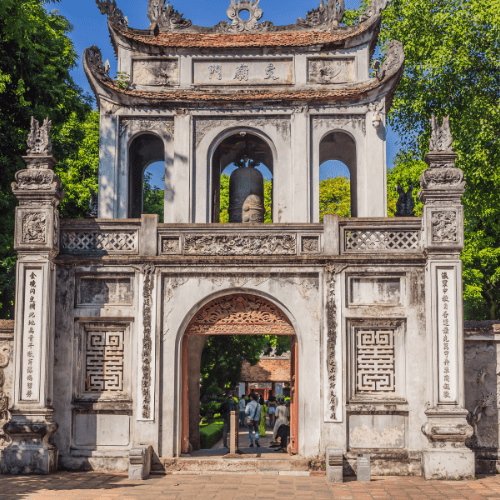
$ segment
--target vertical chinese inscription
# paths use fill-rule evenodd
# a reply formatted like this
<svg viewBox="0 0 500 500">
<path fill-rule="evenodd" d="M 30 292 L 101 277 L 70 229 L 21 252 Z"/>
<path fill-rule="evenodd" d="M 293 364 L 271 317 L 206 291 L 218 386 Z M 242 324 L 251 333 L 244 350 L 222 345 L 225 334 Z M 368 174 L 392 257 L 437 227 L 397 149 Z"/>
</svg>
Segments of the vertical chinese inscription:
<svg viewBox="0 0 500 500">
<path fill-rule="evenodd" d="M 457 366 L 456 367 L 457 330 L 455 309 L 456 307 L 455 272 L 452 270 L 437 269 L 438 277 L 437 283 L 438 289 L 438 350 L 439 354 L 438 358 L 439 366 L 439 401 L 443 403 L 454 403 L 457 399 L 456 374 Z"/>
<path fill-rule="evenodd" d="M 25 269 L 25 299 L 23 333 L 23 352 L 22 375 L 21 398 L 24 401 L 39 401 L 40 364 L 41 334 L 42 289 L 41 291 L 43 277 L 41 269 Z"/>
</svg>

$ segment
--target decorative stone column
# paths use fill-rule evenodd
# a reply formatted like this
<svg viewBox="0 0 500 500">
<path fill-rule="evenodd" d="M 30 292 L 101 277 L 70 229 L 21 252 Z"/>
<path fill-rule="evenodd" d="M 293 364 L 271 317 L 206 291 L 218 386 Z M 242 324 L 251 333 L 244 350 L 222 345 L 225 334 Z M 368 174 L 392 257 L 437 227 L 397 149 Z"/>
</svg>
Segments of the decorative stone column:
<svg viewBox="0 0 500 500">
<path fill-rule="evenodd" d="M 52 419 L 52 384 L 54 325 L 55 268 L 53 261 L 59 250 L 59 217 L 57 208 L 64 195 L 61 191 L 61 182 L 52 169 L 56 162 L 51 153 L 50 131 L 51 123 L 47 118 L 41 127 L 32 117 L 31 131 L 28 140 L 29 149 L 26 157 L 27 169 L 16 172 L 16 182 L 11 186 L 19 202 L 15 217 L 15 248 L 18 252 L 16 294 L 14 363 L 15 367 L 14 384 L 14 401 L 10 411 L 12 418 L 3 428 L 11 439 L 10 445 L 2 451 L 1 469 L 3 474 L 48 474 L 57 470 L 58 460 L 58 451 L 48 440 L 59 426 Z"/>
<path fill-rule="evenodd" d="M 455 166 L 456 155 L 451 148 L 452 140 L 449 124 L 449 117 L 444 118 L 442 127 L 438 126 L 437 118 L 431 117 L 432 132 L 430 150 L 425 159 L 430 168 L 424 171 L 420 179 L 422 190 L 419 196 L 424 205 L 423 220 L 423 246 L 427 256 L 426 279 L 427 340 L 430 378 L 429 389 L 429 407 L 426 412 L 428 420 L 421 429 L 429 441 L 430 447 L 423 451 L 423 471 L 426 479 L 448 479 L 473 478 L 475 470 L 475 454 L 464 445 L 473 432 L 466 419 L 468 413 L 464 406 L 464 380 L 462 271 L 460 253 L 464 245 L 464 221 L 461 200 L 465 190 L 464 173 Z"/>
</svg>

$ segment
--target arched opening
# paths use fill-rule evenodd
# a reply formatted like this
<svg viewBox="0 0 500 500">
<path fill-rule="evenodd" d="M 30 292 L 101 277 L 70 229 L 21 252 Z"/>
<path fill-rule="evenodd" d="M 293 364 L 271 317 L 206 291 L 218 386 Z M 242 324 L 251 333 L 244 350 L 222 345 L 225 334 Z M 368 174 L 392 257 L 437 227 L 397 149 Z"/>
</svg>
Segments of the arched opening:
<svg viewBox="0 0 500 500">
<path fill-rule="evenodd" d="M 320 173 L 319 177 L 320 183 L 319 203 L 320 221 L 325 213 L 337 213 L 343 217 L 357 217 L 357 169 L 356 146 L 354 139 L 347 133 L 339 131 L 327 133 L 320 143 Z"/>
<path fill-rule="evenodd" d="M 212 222 L 272 222 L 272 205 L 273 189 L 272 185 L 273 173 L 273 155 L 269 144 L 257 135 L 244 131 L 239 131 L 225 138 L 218 146 L 213 154 L 212 165 Z M 258 195 L 256 200 L 254 194 L 259 191 L 259 183 L 263 183 L 263 196 Z M 250 170 L 256 170 L 259 174 L 250 176 Z M 249 192 L 253 196 L 248 196 Z"/>
<path fill-rule="evenodd" d="M 156 162 L 161 162 L 165 165 L 165 150 L 163 140 L 159 137 L 150 133 L 145 133 L 134 138 L 129 147 L 129 204 L 128 213 L 129 218 L 140 218 L 143 211 L 144 179 L 144 173 L 147 167 Z"/>
<path fill-rule="evenodd" d="M 145 169 L 143 175 L 143 183 L 142 214 L 158 214 L 160 223 L 164 223 L 164 197 L 165 175 L 165 166 L 164 162 L 154 162 Z"/>
<path fill-rule="evenodd" d="M 182 429 L 181 448 L 183 453 L 190 453 L 200 449 L 200 389 L 202 384 L 200 378 L 201 358 L 208 339 L 215 338 L 222 340 L 230 337 L 257 336 L 286 336 L 290 338 L 289 371 L 286 381 L 290 387 L 289 413 L 290 453 L 298 453 L 298 346 L 294 328 L 288 318 L 275 304 L 261 297 L 249 294 L 239 293 L 216 298 L 197 311 L 187 326 L 182 338 Z M 246 393 L 264 389 L 261 394 L 269 396 L 269 388 L 260 381 L 261 387 L 253 387 L 250 380 L 244 380 Z M 244 450 L 248 446 L 241 441 L 248 440 L 248 432 L 245 428 L 240 434 L 240 448 Z M 227 390 L 232 390 L 239 397 L 239 384 L 233 379 L 233 387 L 226 387 Z M 216 364 L 216 369 L 221 369 L 222 360 Z M 267 431 L 272 437 L 272 429 L 268 427 Z M 211 449 L 210 456 L 218 456 Z M 230 355 L 238 356 L 237 352 Z M 220 456 L 226 454 L 221 452 Z"/>
</svg>

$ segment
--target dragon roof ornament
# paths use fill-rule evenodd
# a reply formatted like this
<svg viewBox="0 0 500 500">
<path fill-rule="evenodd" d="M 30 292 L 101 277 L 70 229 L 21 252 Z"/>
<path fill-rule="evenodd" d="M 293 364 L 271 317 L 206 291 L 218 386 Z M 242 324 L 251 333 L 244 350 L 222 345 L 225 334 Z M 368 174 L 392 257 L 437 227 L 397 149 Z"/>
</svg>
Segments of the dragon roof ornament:
<svg viewBox="0 0 500 500">
<path fill-rule="evenodd" d="M 156 26 L 163 31 L 172 31 L 185 29 L 192 26 L 192 22 L 190 20 L 184 19 L 183 15 L 173 8 L 169 1 L 165 4 L 166 0 L 149 0 L 148 5 L 148 12 L 147 16 L 151 23 L 150 29 L 152 29 Z"/>
<path fill-rule="evenodd" d="M 96 4 L 100 11 L 102 15 L 107 15 L 110 24 L 119 24 L 124 26 L 128 26 L 128 21 L 127 17 L 123 16 L 122 11 L 117 7 L 116 0 L 96 0 Z"/>
<path fill-rule="evenodd" d="M 344 0 L 326 0 L 322 0 L 317 8 L 307 12 L 306 19 L 300 18 L 296 21 L 297 26 L 305 28 L 325 28 L 338 27 L 344 16 L 345 10 Z"/>
</svg>

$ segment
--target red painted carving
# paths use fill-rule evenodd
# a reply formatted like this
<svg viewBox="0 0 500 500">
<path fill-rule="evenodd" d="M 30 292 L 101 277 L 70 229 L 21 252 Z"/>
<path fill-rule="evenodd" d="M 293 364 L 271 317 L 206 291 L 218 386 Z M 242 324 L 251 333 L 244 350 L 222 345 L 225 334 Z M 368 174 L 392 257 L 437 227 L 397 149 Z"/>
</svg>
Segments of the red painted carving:
<svg viewBox="0 0 500 500">
<path fill-rule="evenodd" d="M 290 322 L 277 306 L 262 298 L 250 295 L 240 294 L 234 294 L 213 300 L 200 310 L 191 321 L 186 330 L 186 334 L 193 335 L 252 335 L 256 334 L 295 335 L 294 329 Z"/>
</svg>

